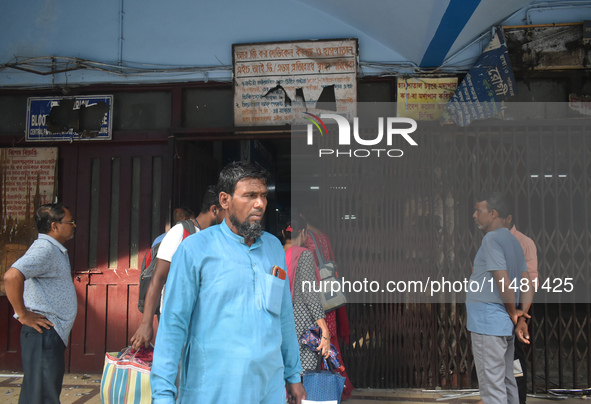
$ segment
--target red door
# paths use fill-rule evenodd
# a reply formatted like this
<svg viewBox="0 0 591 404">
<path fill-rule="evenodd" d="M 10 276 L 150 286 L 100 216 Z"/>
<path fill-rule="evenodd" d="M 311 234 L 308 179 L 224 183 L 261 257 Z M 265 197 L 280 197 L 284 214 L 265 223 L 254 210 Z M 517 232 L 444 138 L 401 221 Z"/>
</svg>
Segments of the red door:
<svg viewBox="0 0 591 404">
<path fill-rule="evenodd" d="M 69 372 L 102 372 L 105 352 L 118 351 L 126 346 L 138 326 L 141 314 L 137 309 L 139 266 L 153 239 L 163 231 L 169 207 L 166 201 L 170 200 L 170 173 L 165 173 L 165 161 L 166 145 L 140 145 L 126 146 L 91 144 L 65 146 L 60 150 L 61 176 L 66 183 L 60 185 L 63 196 L 62 201 L 69 205 L 75 216 L 77 226 L 75 239 L 67 246 L 71 253 L 72 267 L 75 273 L 74 281 L 78 298 L 78 313 L 71 335 L 69 354 Z"/>
<path fill-rule="evenodd" d="M 167 144 L 126 146 L 95 143 L 76 143 L 71 145 L 60 145 L 59 152 L 58 183 L 59 200 L 69 206 L 77 223 L 76 236 L 66 244 L 70 255 L 78 301 L 78 312 L 67 351 L 69 367 L 67 371 L 85 373 L 102 371 L 105 351 L 119 351 L 126 345 L 140 321 L 140 313 L 137 309 L 139 266 L 153 239 L 163 232 L 170 208 L 172 169 L 166 158 Z M 12 318 L 12 310 L 5 296 L 0 299 L 0 370 L 22 370 L 20 355 L 20 323 Z"/>
</svg>

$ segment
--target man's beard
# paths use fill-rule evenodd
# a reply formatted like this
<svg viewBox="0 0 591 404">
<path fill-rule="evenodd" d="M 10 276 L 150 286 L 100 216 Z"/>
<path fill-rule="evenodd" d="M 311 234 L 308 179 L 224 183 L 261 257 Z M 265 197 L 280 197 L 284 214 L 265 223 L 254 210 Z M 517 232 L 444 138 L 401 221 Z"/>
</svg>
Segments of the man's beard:
<svg viewBox="0 0 591 404">
<path fill-rule="evenodd" d="M 248 218 L 243 222 L 239 222 L 236 216 L 230 213 L 229 219 L 233 226 L 237 229 L 238 233 L 247 239 L 255 239 L 261 236 L 264 232 L 262 221 L 250 222 L 249 223 Z"/>
</svg>

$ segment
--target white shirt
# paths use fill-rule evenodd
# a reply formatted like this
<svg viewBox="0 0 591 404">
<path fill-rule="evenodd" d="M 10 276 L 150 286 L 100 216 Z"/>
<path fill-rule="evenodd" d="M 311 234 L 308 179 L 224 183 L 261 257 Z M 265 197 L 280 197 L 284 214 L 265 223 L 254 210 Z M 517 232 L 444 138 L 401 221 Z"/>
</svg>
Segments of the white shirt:
<svg viewBox="0 0 591 404">
<path fill-rule="evenodd" d="M 178 223 L 170 229 L 166 234 L 159 247 L 158 252 L 156 258 L 171 262 L 173 256 L 183 239 L 184 229 L 182 223 Z M 196 227 L 196 232 L 198 232 L 200 228 Z"/>
<path fill-rule="evenodd" d="M 170 263 L 174 254 L 183 240 L 184 228 L 183 224 L 179 222 L 179 223 L 174 226 L 167 232 L 158 249 L 158 252 L 156 258 L 161 259 Z M 162 307 L 163 301 L 166 285 L 164 286 L 161 293 L 161 298 L 160 307 Z M 200 231 L 199 227 L 195 226 L 195 231 L 198 232 Z"/>
</svg>

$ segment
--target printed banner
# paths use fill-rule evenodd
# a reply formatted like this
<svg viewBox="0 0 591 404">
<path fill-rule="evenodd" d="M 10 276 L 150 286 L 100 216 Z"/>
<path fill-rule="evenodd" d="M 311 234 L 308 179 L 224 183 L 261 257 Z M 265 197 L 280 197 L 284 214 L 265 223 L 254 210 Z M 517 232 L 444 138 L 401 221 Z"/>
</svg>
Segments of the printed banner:
<svg viewBox="0 0 591 404">
<path fill-rule="evenodd" d="M 447 102 L 451 99 L 458 86 L 458 81 L 457 77 L 452 77 L 448 78 L 399 78 L 397 84 L 397 116 L 411 118 L 417 121 L 428 121 L 439 120 L 445 111 Z"/>
<path fill-rule="evenodd" d="M 452 120 L 459 126 L 467 126 L 475 119 L 485 119 L 495 116 L 502 111 L 502 101 L 516 94 L 516 85 L 506 45 L 500 29 L 496 29 L 492 39 L 487 47 L 467 74 L 457 90 L 447 105 L 447 110 Z"/>
</svg>

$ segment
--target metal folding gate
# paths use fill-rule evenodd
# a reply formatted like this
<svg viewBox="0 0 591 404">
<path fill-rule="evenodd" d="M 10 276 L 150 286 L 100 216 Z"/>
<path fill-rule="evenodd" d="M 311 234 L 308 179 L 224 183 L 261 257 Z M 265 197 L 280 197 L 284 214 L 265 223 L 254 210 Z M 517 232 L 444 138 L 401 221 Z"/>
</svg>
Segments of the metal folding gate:
<svg viewBox="0 0 591 404">
<path fill-rule="evenodd" d="M 413 135 L 420 147 L 405 148 L 405 155 L 398 159 L 382 159 L 369 171 L 347 157 L 321 159 L 320 208 L 324 218 L 324 230 L 331 236 L 337 259 L 343 274 L 377 279 L 392 270 L 401 279 L 417 277 L 435 269 L 439 277 L 462 271 L 468 275 L 482 236 L 472 219 L 476 194 L 487 189 L 497 189 L 505 193 L 512 204 L 518 229 L 533 239 L 538 249 L 540 279 L 571 277 L 591 291 L 591 140 L 587 134 L 591 128 L 588 121 L 541 121 L 526 126 L 513 123 L 473 124 L 467 129 L 421 125 L 421 132 Z M 351 333 L 350 341 L 343 349 L 347 370 L 355 386 L 372 388 L 429 387 L 467 388 L 477 385 L 464 306 L 458 302 L 428 303 L 405 303 L 404 296 L 376 296 L 375 301 L 348 305 Z M 527 352 L 530 388 L 537 392 L 552 388 L 585 388 L 591 385 L 591 300 L 572 302 L 565 298 L 559 303 L 538 303 L 533 306 L 530 324 L 531 344 Z M 393 187 L 386 193 L 367 185 L 367 177 L 383 178 L 382 186 Z M 356 220 L 341 220 L 353 210 L 357 213 Z M 338 186 L 338 179 L 347 179 L 347 187 Z"/>
</svg>

